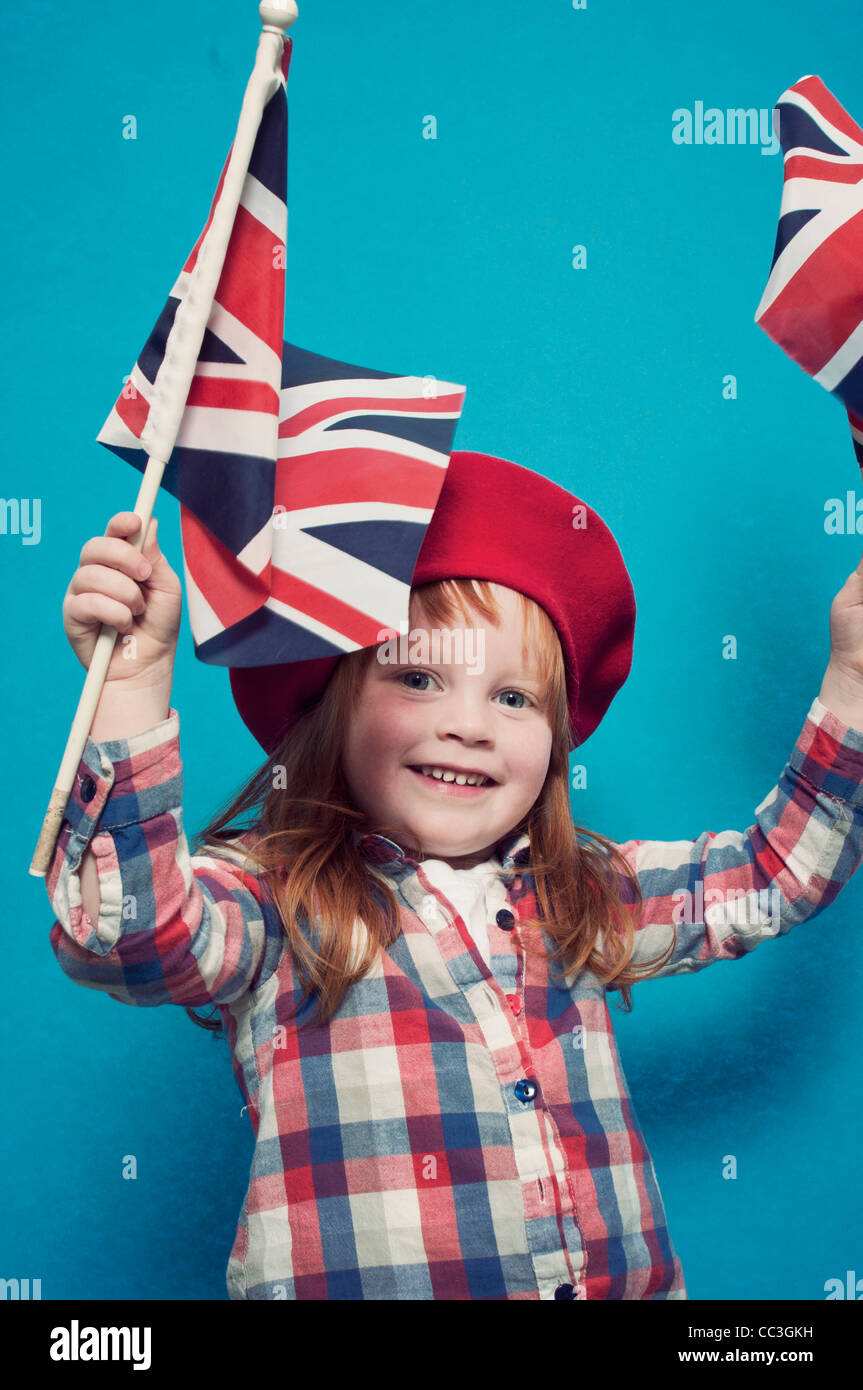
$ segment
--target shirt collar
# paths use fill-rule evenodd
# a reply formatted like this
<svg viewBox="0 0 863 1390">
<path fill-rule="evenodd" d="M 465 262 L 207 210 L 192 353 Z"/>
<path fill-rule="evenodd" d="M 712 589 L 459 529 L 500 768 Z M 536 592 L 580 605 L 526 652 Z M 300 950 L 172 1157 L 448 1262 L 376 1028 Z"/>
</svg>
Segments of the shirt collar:
<svg viewBox="0 0 863 1390">
<path fill-rule="evenodd" d="M 395 841 L 377 833 L 364 833 L 353 829 L 352 839 L 363 858 L 381 868 L 399 871 L 416 867 L 417 861 L 410 857 Z M 499 840 L 495 848 L 503 869 L 508 870 L 521 868 L 528 862 L 530 854 L 530 840 L 527 833 L 515 831 L 506 835 Z"/>
</svg>

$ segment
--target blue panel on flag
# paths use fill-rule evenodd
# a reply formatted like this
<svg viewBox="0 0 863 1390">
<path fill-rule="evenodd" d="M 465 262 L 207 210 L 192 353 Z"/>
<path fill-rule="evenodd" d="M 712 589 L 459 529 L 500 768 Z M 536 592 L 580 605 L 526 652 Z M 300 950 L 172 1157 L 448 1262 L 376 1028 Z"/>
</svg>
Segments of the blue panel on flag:
<svg viewBox="0 0 863 1390">
<path fill-rule="evenodd" d="M 818 215 L 818 209 L 791 211 L 781 216 L 778 224 L 777 233 L 773 256 L 771 263 L 771 270 L 779 255 L 797 233 L 804 226 L 814 217 Z"/>
<path fill-rule="evenodd" d="M 392 414 L 383 415 L 377 414 L 353 415 L 346 419 L 334 421 L 326 427 L 326 433 L 342 430 L 367 429 L 379 434 L 387 434 L 445 454 L 450 451 L 456 423 L 453 419 Z"/>
<path fill-rule="evenodd" d="M 262 608 L 215 637 L 196 647 L 196 657 L 209 664 L 242 667 L 276 664 L 282 661 L 296 661 L 343 654 L 343 649 L 294 622 L 266 608 Z"/>
<path fill-rule="evenodd" d="M 279 99 L 275 100 L 271 97 L 263 112 L 248 168 L 250 173 L 273 194 L 285 203 L 287 194 L 287 97 L 277 93 Z"/>
<path fill-rule="evenodd" d="M 783 151 L 803 147 L 826 154 L 835 155 L 848 159 L 848 152 L 834 143 L 809 114 L 801 109 L 798 105 L 782 102 L 776 108 L 780 113 L 779 129 L 780 141 Z"/>
<path fill-rule="evenodd" d="M 375 520 L 366 522 L 348 522 L 302 527 L 303 532 L 327 543 L 348 554 L 405 583 L 410 583 L 427 526 L 423 524 L 400 521 Z"/>
<path fill-rule="evenodd" d="M 272 516 L 276 465 L 274 460 L 230 453 L 205 452 L 178 446 L 172 452 L 170 468 L 179 468 L 179 491 L 175 492 L 182 504 L 195 514 L 220 543 L 236 555 L 258 534 Z M 242 491 L 237 488 L 237 478 L 242 478 Z"/>
<path fill-rule="evenodd" d="M 208 328 L 206 328 L 197 360 L 201 362 L 216 363 L 216 362 L 241 364 L 245 361 L 240 355 L 236 353 L 221 339 Z"/>
<path fill-rule="evenodd" d="M 173 325 L 180 299 L 173 297 L 169 297 L 138 359 L 137 365 L 146 379 L 153 385 L 164 356 L 167 339 Z"/>
<path fill-rule="evenodd" d="M 354 378 L 378 379 L 395 378 L 397 374 L 347 364 L 303 349 L 284 341 L 283 345 L 282 388 Z"/>
</svg>

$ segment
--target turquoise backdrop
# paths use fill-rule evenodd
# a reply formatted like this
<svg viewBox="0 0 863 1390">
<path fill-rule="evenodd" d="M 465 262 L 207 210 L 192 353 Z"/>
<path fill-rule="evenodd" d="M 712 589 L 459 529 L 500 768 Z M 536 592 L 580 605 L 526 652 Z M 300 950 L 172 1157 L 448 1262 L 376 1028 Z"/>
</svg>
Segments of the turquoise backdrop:
<svg viewBox="0 0 863 1390">
<path fill-rule="evenodd" d="M 697 106 L 769 111 L 786 87 L 814 72 L 862 123 L 861 14 L 854 0 L 728 0 L 723 6 L 442 0 L 433 6 L 300 0 L 291 73 L 287 337 L 317 352 L 403 374 L 431 374 L 468 386 L 455 446 L 497 453 L 544 473 L 588 500 L 613 527 L 639 600 L 633 673 L 583 752 L 588 787 L 572 794 L 577 820 L 614 838 L 691 839 L 706 829 L 745 829 L 781 773 L 829 659 L 829 603 L 861 556 L 861 537 L 824 533 L 825 502 L 861 486 L 844 411 L 752 322 L 770 269 L 782 181 L 782 157 L 759 144 L 675 144 L 673 112 Z M 70 984 L 47 940 L 53 917 L 43 884 L 26 873 L 83 677 L 62 632 L 61 601 L 83 542 L 134 500 L 139 476 L 94 440 L 202 225 L 231 139 L 259 28 L 252 0 L 153 0 L 125 11 L 90 3 L 41 16 L 24 6 L 4 17 L 2 257 L 7 269 L 2 357 L 4 498 L 41 499 L 39 543 L 0 534 L 5 619 L 3 852 L 6 876 L 3 1142 L 0 1277 L 41 1279 L 43 1299 L 225 1299 L 224 1270 L 248 1177 L 253 1140 L 225 1045 L 195 1028 L 181 1009 L 136 1010 Z M 635 987 L 633 1014 L 613 1013 L 627 1077 L 654 1162 L 691 1299 L 824 1299 L 824 1282 L 863 1267 L 859 1165 L 863 877 L 857 875 L 825 913 L 737 963 Z M 185 615 L 173 697 L 182 719 L 186 827 L 195 830 L 249 773 L 260 753 L 233 709 L 226 672 L 196 662 Z M 157 505 L 163 547 L 180 569 L 178 505 L 165 495 Z M 123 1155 L 137 1155 L 138 1180 L 122 1180 Z M 722 1178 L 726 1154 L 737 1156 L 737 1179 Z M 722 658 L 727 635 L 737 637 L 737 659 Z M 422 136 L 427 116 L 436 117 L 437 139 Z"/>
</svg>

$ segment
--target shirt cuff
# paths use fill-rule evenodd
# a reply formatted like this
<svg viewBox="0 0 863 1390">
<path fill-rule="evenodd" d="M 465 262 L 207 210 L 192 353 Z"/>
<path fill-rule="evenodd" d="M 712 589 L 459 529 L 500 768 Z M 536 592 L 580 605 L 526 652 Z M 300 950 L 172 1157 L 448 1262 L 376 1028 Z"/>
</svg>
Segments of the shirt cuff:
<svg viewBox="0 0 863 1390">
<path fill-rule="evenodd" d="M 63 818 L 70 824 L 78 862 L 95 833 L 143 822 L 182 805 L 182 775 L 179 746 L 179 713 L 171 707 L 167 718 L 148 729 L 131 736 L 97 743 L 88 737 Z"/>
<path fill-rule="evenodd" d="M 863 806 L 863 730 L 847 725 L 816 696 L 810 707 L 802 730 L 789 760 L 790 765 L 813 786 L 833 798 L 853 806 Z"/>
</svg>

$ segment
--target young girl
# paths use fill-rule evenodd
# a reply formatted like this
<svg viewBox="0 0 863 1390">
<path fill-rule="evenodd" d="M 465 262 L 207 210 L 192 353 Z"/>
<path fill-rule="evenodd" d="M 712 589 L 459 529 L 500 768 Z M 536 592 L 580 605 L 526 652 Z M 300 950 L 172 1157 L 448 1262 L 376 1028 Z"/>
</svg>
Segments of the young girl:
<svg viewBox="0 0 863 1390">
<path fill-rule="evenodd" d="M 831 606 L 831 659 L 783 773 L 746 832 L 703 833 L 692 841 L 614 843 L 571 822 L 567 755 L 594 731 L 630 670 L 635 610 L 630 580 L 611 532 L 593 509 L 547 479 L 503 459 L 456 451 L 414 570 L 409 635 L 331 659 L 231 672 L 240 714 L 268 753 L 262 766 L 191 852 L 183 830 L 178 715 L 169 702 L 182 592 L 150 526 L 142 557 L 130 542 L 141 522 L 123 512 L 84 547 L 63 606 L 67 637 L 86 666 L 102 621 L 135 642 L 118 643 L 46 885 L 57 916 L 50 939 L 64 972 L 126 1004 L 213 1006 L 223 1020 L 256 1138 L 252 1172 L 226 1274 L 230 1297 L 240 1299 L 686 1299 L 654 1172 L 617 1054 L 607 995 L 617 989 L 629 1009 L 631 983 L 737 959 L 829 905 L 863 855 L 863 562 Z"/>
</svg>

